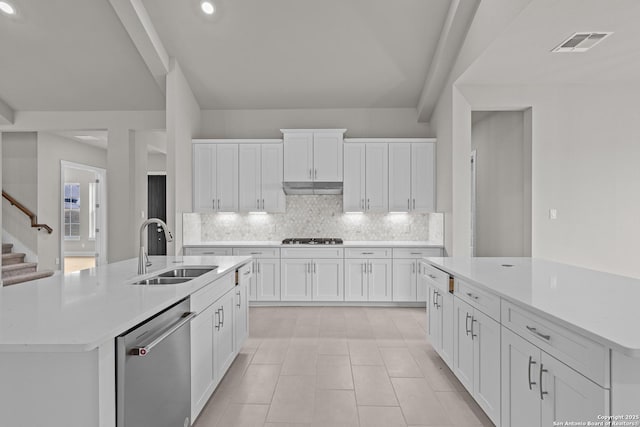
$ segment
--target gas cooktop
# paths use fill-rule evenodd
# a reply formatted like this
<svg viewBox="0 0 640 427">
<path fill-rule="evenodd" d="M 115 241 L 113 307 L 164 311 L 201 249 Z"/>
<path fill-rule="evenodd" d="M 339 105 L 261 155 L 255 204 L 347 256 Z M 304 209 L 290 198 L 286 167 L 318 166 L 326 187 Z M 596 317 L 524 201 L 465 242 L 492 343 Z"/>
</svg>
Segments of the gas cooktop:
<svg viewBox="0 0 640 427">
<path fill-rule="evenodd" d="M 343 239 L 339 238 L 287 238 L 282 241 L 282 244 L 297 244 L 318 245 L 336 245 L 343 244 Z"/>
</svg>

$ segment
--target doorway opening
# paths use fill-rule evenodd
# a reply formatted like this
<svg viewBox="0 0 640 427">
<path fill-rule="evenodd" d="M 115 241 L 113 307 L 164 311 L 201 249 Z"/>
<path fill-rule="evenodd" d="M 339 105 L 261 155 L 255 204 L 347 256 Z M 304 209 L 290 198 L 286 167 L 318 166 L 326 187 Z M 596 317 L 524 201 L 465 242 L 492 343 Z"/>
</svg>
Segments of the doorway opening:
<svg viewBox="0 0 640 427">
<path fill-rule="evenodd" d="M 68 273 L 98 266 L 106 263 L 106 215 L 102 214 L 106 211 L 106 170 L 82 164 L 65 161 L 61 161 L 60 193 L 61 197 L 60 204 L 61 217 L 60 231 L 60 252 L 63 261 L 61 265 L 63 273 Z"/>
<path fill-rule="evenodd" d="M 158 218 L 166 222 L 166 172 L 150 172 L 148 175 L 148 183 L 147 187 L 148 195 L 148 205 L 147 209 L 148 213 L 148 218 Z M 167 255 L 167 246 L 165 236 L 162 230 L 159 226 L 150 226 L 148 229 L 148 255 Z"/>
</svg>

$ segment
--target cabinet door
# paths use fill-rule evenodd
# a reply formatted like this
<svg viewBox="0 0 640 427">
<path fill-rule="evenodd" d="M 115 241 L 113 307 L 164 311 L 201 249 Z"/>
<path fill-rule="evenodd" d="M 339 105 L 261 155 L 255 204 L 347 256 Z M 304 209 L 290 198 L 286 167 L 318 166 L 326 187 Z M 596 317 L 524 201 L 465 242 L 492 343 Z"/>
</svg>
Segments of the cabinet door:
<svg viewBox="0 0 640 427">
<path fill-rule="evenodd" d="M 313 180 L 313 133 L 284 133 L 284 181 L 293 182 L 307 182 Z"/>
<path fill-rule="evenodd" d="M 392 260 L 388 259 L 372 259 L 368 261 L 368 287 L 369 301 L 392 301 Z"/>
<path fill-rule="evenodd" d="M 416 297 L 418 302 L 428 302 L 429 298 L 428 291 L 429 283 L 427 278 L 423 271 L 423 266 L 421 261 L 417 261 L 417 266 L 418 270 L 417 281 Z"/>
<path fill-rule="evenodd" d="M 474 342 L 471 335 L 471 322 L 473 315 L 473 308 L 469 305 L 458 298 L 454 298 L 454 329 L 454 349 L 453 372 L 469 392 L 473 394 L 474 364 Z"/>
<path fill-rule="evenodd" d="M 313 296 L 313 300 L 318 301 L 344 301 L 344 276 L 343 269 L 344 261 L 341 259 L 314 259 L 312 263 L 313 281 L 312 279 Z"/>
<path fill-rule="evenodd" d="M 345 262 L 345 301 L 368 301 L 368 265 L 366 260 L 362 259 L 346 259 Z"/>
<path fill-rule="evenodd" d="M 344 212 L 363 212 L 365 209 L 365 144 L 345 144 L 344 149 L 344 160 L 347 167 L 344 172 L 343 197 L 343 208 Z"/>
<path fill-rule="evenodd" d="M 262 198 L 261 189 L 261 148 L 260 144 L 239 144 L 239 175 L 238 179 L 239 193 L 239 212 L 253 212 L 262 210 L 261 207 Z"/>
<path fill-rule="evenodd" d="M 416 260 L 408 259 L 395 259 L 393 262 L 393 292 L 392 290 L 393 301 L 416 301 L 417 279 Z"/>
<path fill-rule="evenodd" d="M 501 397 L 500 393 L 501 387 L 499 379 L 500 375 L 500 324 L 477 310 L 474 311 L 471 328 L 474 347 L 473 351 L 474 357 L 474 366 L 473 395 L 475 399 L 495 425 L 500 425 L 500 405 Z"/>
<path fill-rule="evenodd" d="M 330 182 L 343 181 L 343 134 L 338 132 L 315 132 L 313 135 L 313 166 L 314 170 L 313 177 L 315 181 Z"/>
<path fill-rule="evenodd" d="M 259 301 L 279 301 L 281 296 L 280 291 L 280 279 L 281 275 L 280 260 L 276 259 L 259 259 L 255 261 L 256 263 L 256 290 L 257 295 L 256 299 Z"/>
<path fill-rule="evenodd" d="M 370 212 L 388 212 L 389 200 L 388 198 L 389 190 L 388 144 L 374 143 L 376 144 L 366 144 L 366 210 Z M 350 163 L 347 164 L 351 167 Z"/>
<path fill-rule="evenodd" d="M 234 346 L 235 354 L 239 352 L 248 336 L 248 286 L 252 276 L 250 266 L 245 266 L 240 271 L 239 283 L 234 290 L 235 294 L 234 309 Z"/>
<path fill-rule="evenodd" d="M 193 144 L 193 209 L 197 212 L 209 212 L 214 211 L 216 207 L 216 176 L 215 172 L 216 158 L 215 144 Z"/>
<path fill-rule="evenodd" d="M 216 163 L 216 186 L 218 211 L 225 212 L 238 212 L 238 144 L 217 144 Z"/>
<path fill-rule="evenodd" d="M 610 414 L 609 401 L 609 391 L 592 382 L 588 379 L 544 352 L 541 352 L 542 381 L 540 385 L 544 394 L 542 396 L 542 425 L 553 425 L 553 421 L 597 421 L 597 415 L 606 415 Z"/>
<path fill-rule="evenodd" d="M 262 198 L 261 204 L 263 211 L 270 212 L 285 212 L 285 196 L 282 188 L 283 176 L 283 149 L 282 144 L 262 144 L 261 168 Z"/>
<path fill-rule="evenodd" d="M 536 347 L 506 328 L 502 326 L 501 359 L 501 423 L 502 427 L 541 427 L 541 402 L 539 398 L 539 386 L 540 350 Z M 582 420 L 581 416 L 575 420 Z"/>
<path fill-rule="evenodd" d="M 217 307 L 217 323 L 214 323 L 214 362 L 215 370 L 214 374 L 216 384 L 220 381 L 233 361 L 235 356 L 234 339 L 234 311 L 235 291 L 232 289 L 219 299 L 217 304 L 213 304 Z"/>
<path fill-rule="evenodd" d="M 389 212 L 408 212 L 411 208 L 411 143 L 389 143 Z"/>
<path fill-rule="evenodd" d="M 411 187 L 412 191 L 411 202 L 411 206 L 412 210 L 420 212 L 435 212 L 435 181 L 436 177 L 435 170 L 435 144 L 431 143 L 413 143 L 411 153 Z"/>
<path fill-rule="evenodd" d="M 249 301 L 257 301 L 257 280 L 256 265 L 257 261 L 253 260 L 251 264 L 251 273 L 248 286 L 248 297 Z"/>
<path fill-rule="evenodd" d="M 428 340 L 435 350 L 439 353 L 441 352 L 442 344 L 442 312 L 440 308 L 441 303 L 438 293 L 438 289 L 433 286 L 428 286 L 427 292 L 428 290 L 427 319 L 428 317 L 427 332 Z"/>
<path fill-rule="evenodd" d="M 453 364 L 454 331 L 454 297 L 451 293 L 447 292 L 441 296 L 442 326 L 442 346 L 440 355 L 445 362 L 450 368 Z"/>
<path fill-rule="evenodd" d="M 195 420 L 213 392 L 215 387 L 214 378 L 214 356 L 213 351 L 214 345 L 213 341 L 214 335 L 213 331 L 214 321 L 215 305 L 211 305 L 192 320 L 190 325 L 191 339 L 191 419 Z"/>
<path fill-rule="evenodd" d="M 308 301 L 312 300 L 311 282 L 312 272 L 312 259 L 284 259 L 281 261 L 282 287 L 282 301 Z"/>
</svg>

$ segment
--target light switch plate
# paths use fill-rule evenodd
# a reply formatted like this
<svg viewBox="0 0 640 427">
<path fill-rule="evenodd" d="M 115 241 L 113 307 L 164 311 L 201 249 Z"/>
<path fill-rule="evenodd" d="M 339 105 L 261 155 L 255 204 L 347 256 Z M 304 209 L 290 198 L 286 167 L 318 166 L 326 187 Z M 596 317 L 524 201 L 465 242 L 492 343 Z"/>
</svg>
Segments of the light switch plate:
<svg viewBox="0 0 640 427">
<path fill-rule="evenodd" d="M 557 218 L 557 209 L 553 208 L 549 209 L 549 219 L 554 220 L 558 219 Z"/>
</svg>

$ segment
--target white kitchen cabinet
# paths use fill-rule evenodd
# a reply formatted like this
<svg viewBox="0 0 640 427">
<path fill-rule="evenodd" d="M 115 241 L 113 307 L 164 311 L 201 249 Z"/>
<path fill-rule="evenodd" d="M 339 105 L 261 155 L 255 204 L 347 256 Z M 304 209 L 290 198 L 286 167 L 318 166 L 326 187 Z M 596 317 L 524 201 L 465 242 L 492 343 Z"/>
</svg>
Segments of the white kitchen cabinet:
<svg viewBox="0 0 640 427">
<path fill-rule="evenodd" d="M 436 351 L 442 348 L 442 340 L 443 336 L 442 325 L 442 312 L 440 308 L 439 288 L 432 285 L 427 285 L 428 294 L 427 309 L 427 336 L 430 343 Z"/>
<path fill-rule="evenodd" d="M 369 301 L 391 301 L 392 297 L 392 260 L 388 259 L 370 259 L 369 264 L 368 289 L 369 293 Z"/>
<path fill-rule="evenodd" d="M 281 268 L 279 259 L 256 259 L 255 261 L 256 301 L 279 301 L 281 296 Z"/>
<path fill-rule="evenodd" d="M 331 182 L 343 182 L 343 136 L 346 129 L 332 130 L 314 130 L 282 129 L 284 137 L 284 181 L 291 182 L 308 182 L 312 181 Z"/>
<path fill-rule="evenodd" d="M 343 207 L 345 212 L 388 212 L 388 144 L 380 143 L 353 143 L 344 145 L 344 159 L 347 166 L 344 176 Z"/>
<path fill-rule="evenodd" d="M 284 259 L 281 261 L 282 283 L 281 281 L 282 293 L 281 297 L 283 301 L 312 301 L 311 284 L 312 279 L 311 270 L 312 267 L 310 259 Z"/>
<path fill-rule="evenodd" d="M 502 331 L 502 425 L 506 427 L 516 426 L 539 427 L 553 425 L 553 421 L 598 421 L 597 415 L 610 415 L 609 390 L 601 387 L 503 326 Z"/>
<path fill-rule="evenodd" d="M 389 143 L 389 212 L 435 212 L 435 144 L 431 142 L 414 142 L 398 143 Z"/>
<path fill-rule="evenodd" d="M 237 354 L 239 352 L 248 336 L 249 330 L 248 291 L 249 285 L 252 281 L 252 265 L 244 265 L 239 271 L 238 283 L 235 288 L 234 315 L 234 349 Z"/>
<path fill-rule="evenodd" d="M 192 320 L 191 325 L 191 419 L 194 420 L 203 408 L 216 387 L 214 372 L 214 317 L 216 314 L 216 307 L 211 305 Z"/>
<path fill-rule="evenodd" d="M 238 210 L 238 144 L 195 143 L 193 147 L 193 184 L 194 192 L 193 209 L 197 212 L 234 212 Z"/>
<path fill-rule="evenodd" d="M 239 211 L 244 212 L 285 212 L 285 197 L 282 188 L 283 177 L 282 172 L 282 144 L 259 143 L 261 144 L 239 144 Z"/>
<path fill-rule="evenodd" d="M 449 292 L 449 286 L 450 278 L 448 274 L 422 262 L 419 263 L 420 276 L 423 281 L 428 294 L 427 299 L 428 328 L 427 332 L 430 343 L 449 367 L 453 366 L 453 351 L 454 299 L 453 294 Z"/>
<path fill-rule="evenodd" d="M 392 261 L 389 259 L 345 259 L 345 301 L 391 301 L 391 279 Z"/>
<path fill-rule="evenodd" d="M 297 259 L 284 259 L 281 261 L 282 279 L 282 301 L 342 301 L 344 298 L 343 293 L 344 286 L 343 267 L 344 263 L 342 259 L 322 259 L 301 258 Z"/>
<path fill-rule="evenodd" d="M 409 301 L 413 302 L 417 301 L 417 276 L 418 278 L 417 267 L 418 261 L 414 259 L 393 259 L 392 301 Z"/>
<path fill-rule="evenodd" d="M 216 311 L 214 314 L 214 339 L 213 343 L 214 349 L 214 374 L 216 385 L 220 381 L 233 361 L 236 354 L 234 346 L 234 313 L 235 291 L 233 288 L 225 294 L 215 303 Z"/>
<path fill-rule="evenodd" d="M 500 404 L 501 400 L 500 387 L 500 358 L 500 324 L 465 302 L 458 298 L 454 298 L 454 307 L 455 319 L 453 370 L 457 377 L 474 398 L 487 415 L 496 425 L 500 426 Z"/>
<path fill-rule="evenodd" d="M 343 301 L 344 282 L 343 269 L 344 263 L 342 259 L 338 260 L 334 259 L 316 259 L 312 261 L 312 277 L 313 301 Z"/>
</svg>

